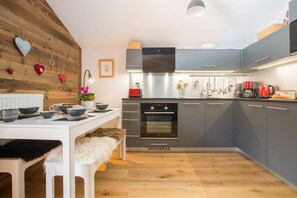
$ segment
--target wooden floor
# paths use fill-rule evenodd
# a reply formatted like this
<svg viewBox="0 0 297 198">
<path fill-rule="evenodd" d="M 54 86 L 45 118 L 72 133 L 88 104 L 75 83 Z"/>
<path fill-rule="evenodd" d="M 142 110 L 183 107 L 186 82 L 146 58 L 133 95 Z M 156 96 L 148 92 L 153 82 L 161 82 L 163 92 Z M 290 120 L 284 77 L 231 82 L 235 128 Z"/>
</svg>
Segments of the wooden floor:
<svg viewBox="0 0 297 198">
<path fill-rule="evenodd" d="M 297 197 L 297 192 L 242 155 L 237 153 L 137 153 L 129 152 L 125 162 L 115 159 L 112 160 L 112 164 L 108 167 L 100 167 L 96 174 L 96 197 L 137 197 L 184 198 L 188 197 L 203 198 L 290 198 Z M 45 197 L 45 180 L 42 167 L 41 165 L 29 169 L 26 174 L 26 198 L 40 198 Z M 77 179 L 76 182 L 77 187 L 76 192 L 78 198 L 83 198 L 83 179 Z M 62 197 L 62 177 L 56 178 L 56 197 Z M 11 197 L 10 186 L 7 186 L 0 191 L 0 198 Z"/>
</svg>

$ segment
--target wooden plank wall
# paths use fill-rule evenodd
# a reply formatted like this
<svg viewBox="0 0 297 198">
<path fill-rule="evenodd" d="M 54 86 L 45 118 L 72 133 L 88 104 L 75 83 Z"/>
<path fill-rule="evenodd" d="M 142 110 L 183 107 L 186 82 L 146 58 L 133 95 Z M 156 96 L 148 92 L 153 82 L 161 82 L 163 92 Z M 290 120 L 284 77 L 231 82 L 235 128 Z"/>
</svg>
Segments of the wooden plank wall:
<svg viewBox="0 0 297 198">
<path fill-rule="evenodd" d="M 78 103 L 77 96 L 81 80 L 81 49 L 60 20 L 45 0 L 1 0 L 0 3 L 0 93 L 41 93 L 45 95 L 44 104 L 46 110 L 51 104 L 63 102 L 64 103 Z M 14 40 L 16 36 L 21 37 L 23 32 L 24 39 L 30 41 L 32 49 L 28 55 L 24 57 L 16 46 Z M 40 76 L 35 72 L 34 65 L 38 63 L 45 66 L 45 72 Z M 67 77 L 66 83 L 62 84 L 59 79 L 60 73 L 65 73 Z M 56 63 L 55 66 L 51 68 L 49 61 L 51 54 Z M 13 75 L 9 75 L 7 70 L 11 66 L 14 70 Z M 74 92 L 70 93 L 70 88 L 74 88 Z"/>
</svg>

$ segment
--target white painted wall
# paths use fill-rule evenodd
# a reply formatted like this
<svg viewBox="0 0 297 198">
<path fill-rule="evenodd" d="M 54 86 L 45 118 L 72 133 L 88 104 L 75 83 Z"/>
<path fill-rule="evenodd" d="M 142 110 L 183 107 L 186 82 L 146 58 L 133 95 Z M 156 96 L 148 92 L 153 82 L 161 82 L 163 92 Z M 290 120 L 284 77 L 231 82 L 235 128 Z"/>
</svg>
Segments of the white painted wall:
<svg viewBox="0 0 297 198">
<path fill-rule="evenodd" d="M 126 71 L 126 49 L 82 49 L 82 81 L 83 79 L 83 74 L 85 69 L 89 69 L 95 81 L 91 84 L 86 81 L 86 85 L 89 85 L 90 89 L 90 92 L 94 92 L 96 97 L 95 101 L 109 104 L 109 107 L 121 107 L 121 99 L 128 96 L 129 80 L 129 75 Z M 115 71 L 114 78 L 99 78 L 99 59 L 114 59 L 114 67 Z"/>
<path fill-rule="evenodd" d="M 249 77 L 245 77 L 245 80 L 248 80 L 259 81 L 277 86 L 282 90 L 293 90 L 297 91 L 297 62 L 296 62 L 282 66 L 279 66 L 279 67 L 262 70 L 254 73 L 250 76 Z"/>
</svg>

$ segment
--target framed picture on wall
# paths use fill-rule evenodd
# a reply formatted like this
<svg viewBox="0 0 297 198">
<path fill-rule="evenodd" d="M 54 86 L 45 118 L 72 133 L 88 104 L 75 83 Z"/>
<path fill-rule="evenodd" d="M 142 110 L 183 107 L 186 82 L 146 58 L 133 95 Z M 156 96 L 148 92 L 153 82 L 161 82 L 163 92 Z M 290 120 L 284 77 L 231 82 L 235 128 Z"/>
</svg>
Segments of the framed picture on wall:
<svg viewBox="0 0 297 198">
<path fill-rule="evenodd" d="M 100 59 L 99 62 L 99 77 L 102 78 L 113 78 L 114 76 L 114 59 Z"/>
</svg>

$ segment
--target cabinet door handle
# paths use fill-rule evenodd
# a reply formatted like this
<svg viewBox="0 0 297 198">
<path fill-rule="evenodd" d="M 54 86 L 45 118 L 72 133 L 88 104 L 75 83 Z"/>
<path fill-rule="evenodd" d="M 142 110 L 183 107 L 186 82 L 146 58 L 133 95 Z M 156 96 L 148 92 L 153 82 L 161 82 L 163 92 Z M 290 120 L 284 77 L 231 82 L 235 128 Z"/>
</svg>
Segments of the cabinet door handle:
<svg viewBox="0 0 297 198">
<path fill-rule="evenodd" d="M 262 58 L 258 60 L 255 61 L 258 63 L 271 58 L 272 57 L 269 56 Z"/>
<path fill-rule="evenodd" d="M 137 111 L 123 111 L 123 113 L 140 113 Z"/>
<path fill-rule="evenodd" d="M 154 146 L 167 146 L 169 144 L 165 143 L 152 143 L 149 145 Z"/>
<path fill-rule="evenodd" d="M 123 121 L 139 121 L 139 119 L 123 119 Z"/>
<path fill-rule="evenodd" d="M 133 138 L 139 138 L 141 136 L 137 135 L 126 135 L 126 137 Z"/>
<path fill-rule="evenodd" d="M 201 65 L 202 68 L 213 68 L 217 67 L 217 65 Z"/>
<path fill-rule="evenodd" d="M 268 106 L 265 108 L 275 110 L 287 111 L 290 109 L 286 108 L 273 107 Z"/>
<path fill-rule="evenodd" d="M 221 106 L 225 104 L 223 103 L 208 103 L 208 105 L 213 106 Z"/>
<path fill-rule="evenodd" d="M 259 108 L 263 108 L 265 106 L 257 105 L 248 104 L 249 107 Z"/>
<path fill-rule="evenodd" d="M 155 115 L 153 114 L 160 115 L 158 114 L 162 115 L 171 114 L 175 114 L 175 112 L 144 112 L 144 114 L 149 115 Z"/>
<path fill-rule="evenodd" d="M 185 105 L 200 105 L 200 103 L 182 103 Z"/>
</svg>

